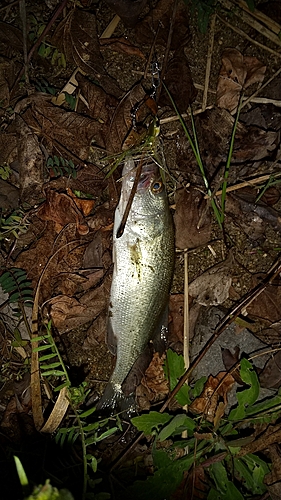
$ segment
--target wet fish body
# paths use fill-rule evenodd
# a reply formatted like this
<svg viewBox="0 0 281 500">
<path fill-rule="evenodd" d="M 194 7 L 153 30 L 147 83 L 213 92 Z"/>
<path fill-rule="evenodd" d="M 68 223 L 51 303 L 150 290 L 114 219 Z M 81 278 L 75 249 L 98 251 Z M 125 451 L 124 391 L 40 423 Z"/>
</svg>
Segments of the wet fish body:
<svg viewBox="0 0 281 500">
<path fill-rule="evenodd" d="M 134 364 L 156 332 L 161 326 L 161 321 L 167 307 L 174 263 L 174 236 L 172 219 L 168 204 L 168 198 L 157 165 L 152 162 L 143 166 L 135 195 L 122 236 L 117 238 L 116 234 L 120 225 L 134 181 L 136 172 L 135 163 L 132 158 L 128 158 L 125 163 L 123 171 L 121 196 L 115 214 L 113 234 L 113 256 L 114 268 L 110 296 L 108 319 L 108 345 L 112 353 L 116 354 L 116 365 L 99 406 L 103 408 L 120 406 L 120 402 L 124 397 L 122 390 L 122 384 Z"/>
</svg>

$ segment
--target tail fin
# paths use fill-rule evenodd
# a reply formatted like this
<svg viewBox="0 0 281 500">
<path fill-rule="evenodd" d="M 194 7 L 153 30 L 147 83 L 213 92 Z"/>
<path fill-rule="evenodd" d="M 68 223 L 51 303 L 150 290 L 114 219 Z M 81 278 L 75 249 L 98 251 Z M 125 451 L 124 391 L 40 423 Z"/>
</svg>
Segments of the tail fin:
<svg viewBox="0 0 281 500">
<path fill-rule="evenodd" d="M 135 400 L 133 395 L 125 396 L 125 395 L 120 387 L 109 382 L 106 387 L 104 392 L 101 398 L 98 402 L 96 406 L 97 411 L 108 414 L 113 415 L 120 412 L 133 413 L 136 411 L 136 405 Z"/>
</svg>

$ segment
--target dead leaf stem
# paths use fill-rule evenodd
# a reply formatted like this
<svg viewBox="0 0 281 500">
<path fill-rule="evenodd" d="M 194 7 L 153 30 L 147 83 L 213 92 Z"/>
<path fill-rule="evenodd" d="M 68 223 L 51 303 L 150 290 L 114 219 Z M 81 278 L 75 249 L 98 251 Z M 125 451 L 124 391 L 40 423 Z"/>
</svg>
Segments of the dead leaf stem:
<svg viewBox="0 0 281 500">
<path fill-rule="evenodd" d="M 276 178 L 281 176 L 281 175 L 280 171 L 279 173 L 277 172 L 278 173 L 273 173 L 261 176 L 253 179 L 247 180 L 238 184 L 231 186 L 227 187 L 226 192 L 231 192 L 236 191 L 245 187 L 251 186 L 251 187 L 261 183 L 267 180 L 271 177 L 272 177 Z M 218 190 L 217 192 L 216 190 L 215 196 L 218 196 L 222 194 L 222 190 Z M 207 199 L 209 198 L 209 195 L 205 195 L 204 198 Z"/>
</svg>

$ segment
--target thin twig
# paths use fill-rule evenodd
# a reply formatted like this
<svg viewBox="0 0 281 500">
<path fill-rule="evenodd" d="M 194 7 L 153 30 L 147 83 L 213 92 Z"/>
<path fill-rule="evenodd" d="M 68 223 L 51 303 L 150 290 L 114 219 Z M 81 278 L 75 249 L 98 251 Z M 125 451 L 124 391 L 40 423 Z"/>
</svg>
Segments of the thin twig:
<svg viewBox="0 0 281 500">
<path fill-rule="evenodd" d="M 215 13 L 212 17 L 210 25 L 210 29 L 209 42 L 207 58 L 205 77 L 205 83 L 203 95 L 202 106 L 202 110 L 205 111 L 207 105 L 207 101 L 209 85 L 212 58 L 213 52 L 214 41 L 215 27 L 216 19 L 216 15 Z"/>
<path fill-rule="evenodd" d="M 221 5 L 235 14 L 240 20 L 242 19 L 245 23 L 249 25 L 257 31 L 277 45 L 279 47 L 281 47 L 281 41 L 278 35 L 254 19 L 251 15 L 244 11 L 240 9 L 234 4 L 228 0 L 219 0 Z"/>
<path fill-rule="evenodd" d="M 120 17 L 116 14 L 113 18 L 100 36 L 99 38 L 102 39 L 106 38 L 110 38 L 113 33 L 115 30 L 120 20 Z"/>
<path fill-rule="evenodd" d="M 280 172 L 275 174 L 273 173 L 261 176 L 253 179 L 247 180 L 238 184 L 231 186 L 227 187 L 226 192 L 231 192 L 236 191 L 245 187 L 252 186 L 254 186 L 263 182 L 274 176 L 274 178 L 280 177 L 281 173 Z M 222 190 L 219 190 L 213 195 L 218 196 L 222 194 Z M 204 198 L 207 199 L 209 198 L 209 195 L 205 195 Z"/>
<path fill-rule="evenodd" d="M 187 369 L 188 368 L 190 363 L 189 356 L 189 318 L 188 287 L 188 255 L 187 248 L 184 254 L 184 321 L 183 342 L 183 346 L 184 358 L 185 368 Z"/>
<path fill-rule="evenodd" d="M 281 25 L 276 22 L 261 11 L 255 8 L 253 12 L 250 10 L 247 4 L 244 0 L 234 0 L 236 4 L 238 4 L 240 8 L 247 12 L 248 13 L 253 17 L 257 19 L 267 26 L 270 30 L 279 35 L 279 34 L 281 30 Z"/>
<path fill-rule="evenodd" d="M 281 58 L 281 54 L 275 50 L 259 42 L 252 38 L 242 30 L 223 19 L 222 17 L 218 15 L 219 20 L 233 31 L 237 33 L 242 37 L 248 40 L 252 43 L 269 52 L 280 58 Z"/>
</svg>

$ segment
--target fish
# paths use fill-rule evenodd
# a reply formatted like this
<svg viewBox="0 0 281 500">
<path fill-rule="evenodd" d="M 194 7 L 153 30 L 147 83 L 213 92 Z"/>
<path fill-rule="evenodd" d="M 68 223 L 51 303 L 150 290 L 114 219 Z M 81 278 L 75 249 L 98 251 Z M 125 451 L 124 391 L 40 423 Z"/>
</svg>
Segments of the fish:
<svg viewBox="0 0 281 500">
<path fill-rule="evenodd" d="M 136 176 L 136 167 L 139 160 L 135 160 L 130 156 L 125 161 L 122 174 L 122 185 L 120 199 L 115 212 L 113 232 L 113 272 L 108 311 L 107 341 L 108 347 L 112 354 L 116 355 L 116 364 L 104 393 L 98 404 L 98 409 L 104 409 L 108 408 L 125 410 L 134 404 L 132 396 L 125 396 L 122 390 L 122 385 L 135 363 L 162 325 L 163 319 L 167 314 L 167 309 L 174 267 L 174 230 L 172 217 L 169 207 L 167 192 L 157 164 L 152 159 L 142 163 L 141 172 L 134 197 L 122 235 L 118 238 L 118 232 Z"/>
</svg>

